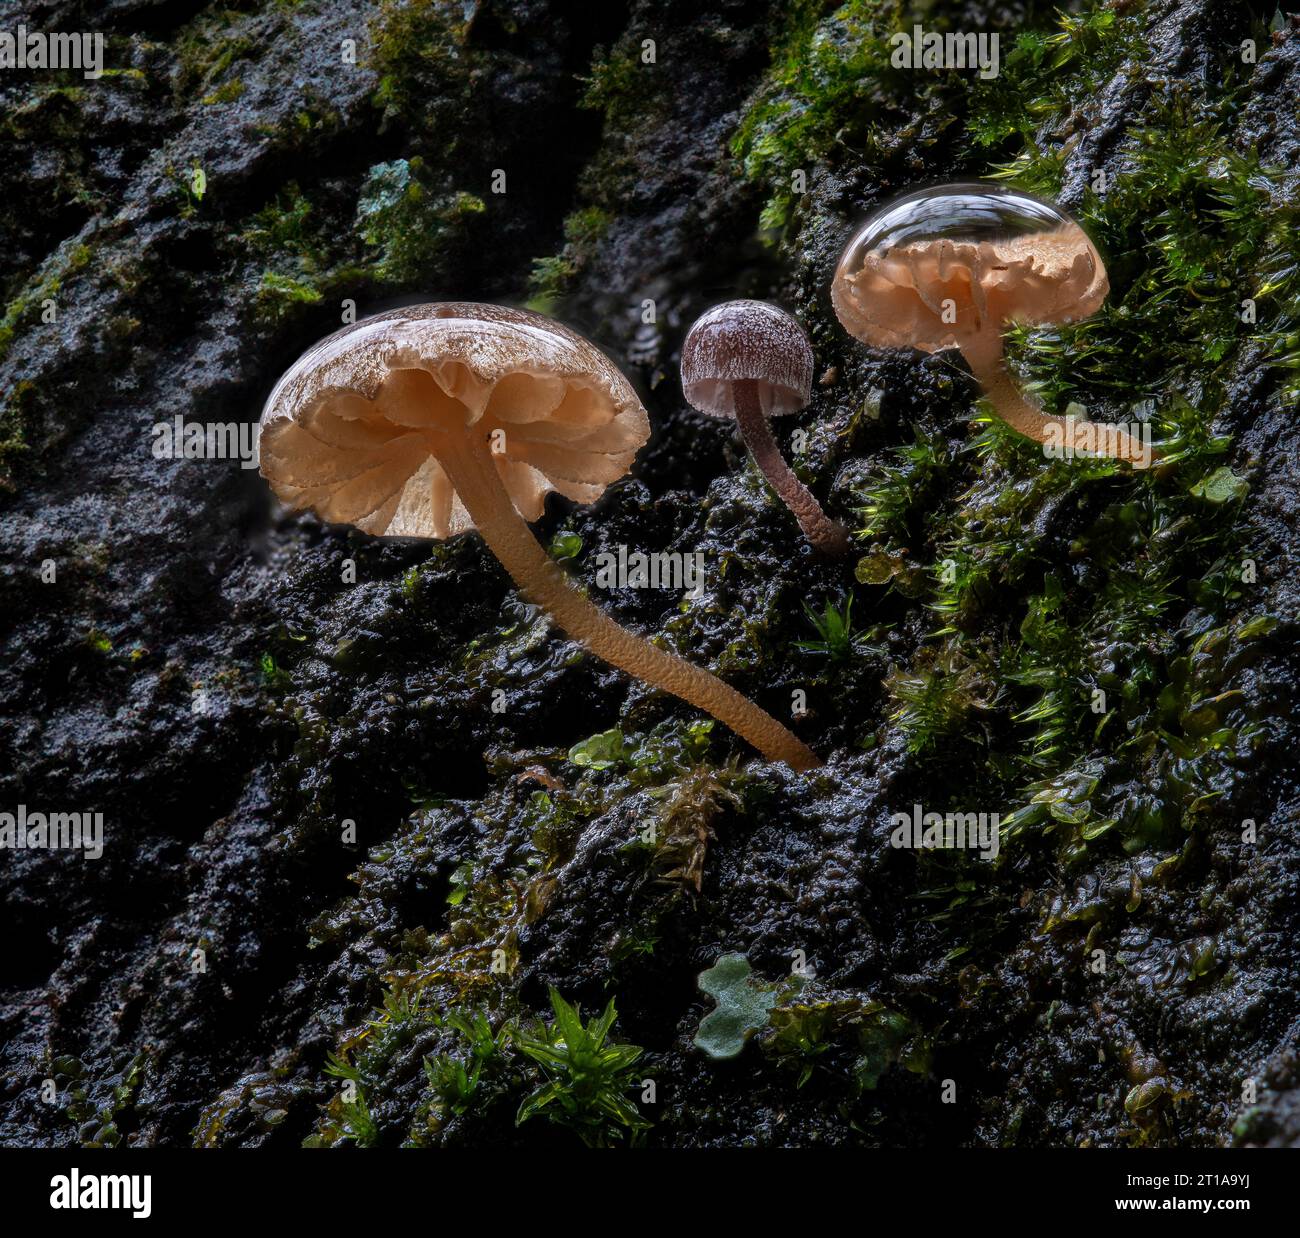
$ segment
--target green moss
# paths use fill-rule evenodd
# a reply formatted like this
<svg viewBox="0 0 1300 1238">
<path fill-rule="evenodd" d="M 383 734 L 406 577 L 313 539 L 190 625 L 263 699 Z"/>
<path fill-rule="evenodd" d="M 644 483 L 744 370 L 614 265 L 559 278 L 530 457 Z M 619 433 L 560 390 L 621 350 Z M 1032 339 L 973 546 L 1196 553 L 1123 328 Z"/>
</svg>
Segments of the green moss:
<svg viewBox="0 0 1300 1238">
<path fill-rule="evenodd" d="M 948 483 L 952 460 L 945 441 L 941 436 L 925 434 L 917 429 L 915 444 L 894 449 L 899 463 L 887 466 L 876 474 L 860 494 L 863 504 L 858 513 L 861 523 L 857 536 L 864 541 L 879 542 L 891 550 L 905 549 L 915 538 L 927 514 L 941 497 Z"/>
<path fill-rule="evenodd" d="M 745 812 L 744 792 L 746 781 L 733 764 L 717 767 L 701 762 L 665 785 L 656 795 L 658 806 L 653 835 L 654 860 L 659 881 L 678 882 L 700 894 L 710 845 L 715 839 L 714 825 L 727 810 Z"/>
<path fill-rule="evenodd" d="M 360 247 L 347 233 L 331 234 L 325 218 L 295 183 L 290 183 L 271 201 L 251 216 L 228 243 L 233 256 L 249 264 L 255 285 L 254 313 L 261 321 L 277 326 L 305 305 L 316 304 L 347 289 L 362 287 L 374 280 L 374 272 L 360 264 Z"/>
<path fill-rule="evenodd" d="M 1019 147 L 1014 158 L 1022 163 L 1020 175 L 1035 182 L 1023 185 L 1049 195 L 1059 189 L 1060 160 L 1068 146 L 1039 146 L 1038 130 L 1045 122 L 1073 114 L 1082 103 L 1096 97 L 1122 64 L 1142 65 L 1145 57 L 1141 16 L 1135 11 L 1124 12 L 1105 3 L 1086 3 L 1078 13 L 1059 13 L 1056 29 L 1031 29 L 1018 33 L 995 78 L 973 80 L 970 87 L 970 113 L 965 122 L 970 142 L 986 158 L 997 158 L 997 152 Z"/>
<path fill-rule="evenodd" d="M 0 409 L 0 492 L 13 490 L 16 464 L 16 458 L 29 450 L 28 436 L 34 419 L 36 385 L 26 378 L 17 382 Z"/>
<path fill-rule="evenodd" d="M 31 318 L 45 300 L 55 300 L 65 281 L 86 268 L 93 253 L 87 244 L 68 241 L 61 245 L 19 295 L 8 303 L 0 320 L 0 362 L 5 358 L 18 328 Z"/>
<path fill-rule="evenodd" d="M 424 161 L 417 157 L 372 166 L 361 192 L 356 215 L 356 230 L 366 245 L 376 251 L 373 261 L 378 276 L 389 283 L 410 283 L 426 279 L 469 241 L 471 221 L 486 210 L 483 200 L 466 192 L 437 193 L 427 179 Z"/>
<path fill-rule="evenodd" d="M 515 1122 L 518 1126 L 538 1116 L 575 1132 L 588 1147 L 610 1147 L 626 1139 L 634 1143 L 651 1127 L 627 1094 L 642 1082 L 631 1074 L 643 1051 L 639 1046 L 612 1042 L 610 1035 L 617 1013 L 612 998 L 601 1015 L 584 1023 L 577 1008 L 568 1004 L 552 986 L 549 993 L 555 1021 L 539 1024 L 519 1036 L 519 1050 L 536 1064 L 543 1079 L 521 1102 Z"/>
<path fill-rule="evenodd" d="M 314 220 L 312 204 L 295 182 L 290 182 L 275 200 L 256 213 L 241 233 L 241 241 L 254 253 L 263 257 L 287 252 L 304 259 L 315 257 L 317 239 L 312 227 Z"/>
<path fill-rule="evenodd" d="M 1251 476 L 1224 458 L 1231 444 L 1214 426 L 1248 349 L 1277 370 L 1276 401 L 1291 404 L 1300 390 L 1296 327 L 1300 317 L 1300 227 L 1282 174 L 1227 140 L 1243 97 L 1230 77 L 1220 85 L 1158 84 L 1141 104 L 1114 177 L 1085 193 L 1080 215 L 1105 255 L 1113 289 L 1106 307 L 1090 320 L 1055 330 L 1011 329 L 1007 350 L 1024 383 L 1054 412 L 1080 404 L 1091 417 L 1149 421 L 1162 458 L 1159 468 L 1141 476 L 1110 460 L 1051 461 L 984 410 L 976 418 L 977 434 L 954 454 L 942 438 L 921 436 L 875 472 L 862 491 L 860 580 L 927 603 L 926 637 L 915 660 L 887 678 L 893 717 L 921 762 L 957 763 L 1007 806 L 1011 848 L 1046 836 L 1068 863 L 1095 849 L 1174 847 L 1209 820 L 1248 766 L 1265 724 L 1237 682 L 1250 639 L 1232 633 L 1232 616 L 1250 602 L 1240 510 Z M 923 112 L 947 101 L 942 74 L 908 85 L 881 69 L 874 43 L 895 21 L 882 5 L 848 5 L 823 19 L 815 5 L 795 12 L 766 84 L 745 116 L 733 145 L 749 177 L 774 187 L 766 222 L 785 225 L 795 198 L 782 187 L 790 170 L 836 159 L 835 142 L 864 152 L 868 166 L 889 163 L 874 129 L 900 100 Z M 1072 142 L 1060 136 L 1060 117 L 1073 113 L 1125 64 L 1142 64 L 1141 15 L 1090 2 L 1051 25 L 1021 32 L 997 79 L 973 82 L 959 109 L 968 175 L 999 176 L 1034 192 L 1056 193 Z M 1203 642 L 1247 645 L 1233 656 L 1207 662 Z M 1054 513 L 1081 514 L 1067 543 L 1059 533 L 1071 521 Z M 1258 322 L 1242 321 L 1248 297 Z"/>
<path fill-rule="evenodd" d="M 585 207 L 569 215 L 564 222 L 565 245 L 560 254 L 534 260 L 529 283 L 531 307 L 546 313 L 566 294 L 573 281 L 586 265 L 610 226 L 613 216 L 599 207 Z"/>
<path fill-rule="evenodd" d="M 636 1143 L 649 1126 L 628 1093 L 641 1085 L 640 1075 L 631 1073 L 644 1052 L 639 1046 L 615 1042 L 611 1035 L 617 1012 L 612 999 L 600 1016 L 584 1022 L 578 1010 L 551 988 L 552 1022 L 509 1015 L 493 1018 L 480 1006 L 458 1006 L 440 1014 L 424 1006 L 421 993 L 407 985 L 386 990 L 382 1008 L 329 1059 L 324 1072 L 343 1083 L 327 1105 L 315 1134 L 304 1142 L 309 1147 L 374 1146 L 381 1140 L 371 1101 L 384 1099 L 394 1089 L 401 1067 L 419 1038 L 442 1031 L 453 1038 L 445 1051 L 422 1059 L 430 1095 L 414 1112 L 406 1146 L 429 1146 L 449 1122 L 505 1105 L 516 1107 L 516 1125 L 539 1117 L 572 1131 L 589 1147 L 608 1147 L 629 1138 Z"/>
<path fill-rule="evenodd" d="M 51 1075 L 67 1094 L 66 1117 L 78 1126 L 78 1139 L 82 1148 L 111 1148 L 123 1146 L 123 1121 L 135 1108 L 148 1066 L 148 1053 L 142 1050 L 120 1064 L 111 1075 L 97 1079 L 89 1078 L 77 1058 L 65 1057 L 57 1059 L 51 1064 Z"/>
<path fill-rule="evenodd" d="M 202 98 L 201 103 L 206 106 L 210 106 L 234 102 L 241 98 L 245 89 L 242 79 L 235 78 L 229 80 L 212 92 Z"/>
<path fill-rule="evenodd" d="M 374 100 L 387 120 L 409 122 L 431 133 L 439 132 L 441 147 L 450 161 L 458 147 L 460 125 L 474 58 L 467 42 L 471 9 L 432 0 L 384 0 L 371 25 L 372 48 L 370 63 L 380 77 Z"/>
<path fill-rule="evenodd" d="M 7 109 L 0 121 L 0 132 L 19 141 L 37 141 L 48 144 L 54 142 L 76 142 L 83 137 L 85 130 L 84 104 L 86 92 L 84 86 L 61 84 L 39 85 L 30 97 Z"/>
<path fill-rule="evenodd" d="M 424 1112 L 422 1126 L 426 1132 L 437 1129 L 450 1118 L 462 1117 L 473 1109 L 491 1104 L 495 1093 L 509 1092 L 513 1083 L 509 1079 L 511 1047 L 520 1038 L 520 1029 L 512 1019 L 503 1019 L 495 1029 L 486 1012 L 475 1008 L 452 1010 L 437 1023 L 460 1036 L 463 1051 L 435 1055 L 424 1059 L 424 1067 L 432 1098 Z"/>
<path fill-rule="evenodd" d="M 838 605 L 830 598 L 826 598 L 820 613 L 805 602 L 804 611 L 806 618 L 817 634 L 816 639 L 797 640 L 793 645 L 802 652 L 824 656 L 832 661 L 842 661 L 867 650 L 866 635 L 853 630 L 852 608 L 854 597 L 850 591 Z"/>
<path fill-rule="evenodd" d="M 174 80 L 177 93 L 184 97 L 209 92 L 209 87 L 237 62 L 254 57 L 258 43 L 253 35 L 245 33 L 231 34 L 232 28 L 244 19 L 244 15 L 229 10 L 200 15 L 183 31 L 176 42 L 178 66 Z"/>
<path fill-rule="evenodd" d="M 765 1055 L 798 1072 L 797 1086 L 803 1087 L 825 1056 L 838 1045 L 855 1048 L 858 1054 L 851 1067 L 848 1092 L 852 1095 L 874 1090 L 887 1069 L 899 1063 L 915 1073 L 925 1073 L 929 1064 L 929 1044 L 909 1017 L 859 994 L 848 994 L 825 989 L 816 981 L 807 991 L 771 1010 L 768 1019 L 770 1029 L 759 1041 Z"/>
<path fill-rule="evenodd" d="M 269 271 L 263 273 L 258 289 L 256 303 L 258 317 L 267 322 L 277 324 L 282 321 L 299 305 L 320 303 L 323 295 L 319 288 L 303 280 Z"/>
<path fill-rule="evenodd" d="M 683 723 L 672 721 L 659 724 L 648 733 L 626 739 L 618 728 L 594 735 L 572 747 L 568 759 L 576 765 L 598 771 L 617 770 L 632 786 L 657 786 L 691 769 L 706 757 L 715 723 L 712 719 Z"/>
<path fill-rule="evenodd" d="M 279 693 L 286 691 L 292 684 L 292 678 L 289 672 L 279 666 L 274 656 L 268 652 L 264 652 L 259 659 L 259 670 L 262 683 L 270 692 Z"/>
<path fill-rule="evenodd" d="M 658 87 L 655 65 L 642 63 L 642 48 L 640 40 L 627 37 L 610 49 L 595 48 L 589 73 L 583 80 L 584 88 L 581 106 L 603 112 L 611 125 L 624 127 L 644 109 L 648 98 Z"/>
<path fill-rule="evenodd" d="M 955 644 L 943 647 L 925 649 L 911 668 L 894 670 L 886 679 L 885 686 L 892 700 L 891 721 L 905 733 L 910 752 L 920 754 L 935 753 L 941 749 L 950 754 L 954 748 L 979 744 L 983 736 L 979 723 L 981 715 L 991 708 L 996 693 L 987 664 L 976 664 Z"/>
<path fill-rule="evenodd" d="M 765 189 L 768 201 L 761 218 L 765 229 L 784 229 L 800 196 L 793 182 L 797 170 L 807 174 L 839 144 L 869 155 L 878 150 L 878 128 L 905 94 L 909 83 L 890 66 L 888 36 L 903 25 L 899 5 L 885 0 L 851 0 L 823 19 L 823 5 L 815 0 L 801 0 L 786 9 L 784 30 L 773 40 L 772 67 L 732 138 L 731 151 L 741 162 L 745 177 Z"/>
<path fill-rule="evenodd" d="M 0 363 L 5 359 L 20 328 L 31 325 L 44 309 L 44 302 L 53 300 L 57 312 L 59 295 L 65 283 L 85 270 L 90 265 L 92 250 L 88 244 L 68 241 L 61 245 L 17 296 L 9 302 L 0 321 Z M 41 432 L 45 427 L 38 390 L 32 380 L 24 378 L 16 381 L 0 407 L 0 492 L 14 490 L 19 459 L 30 452 L 39 442 Z"/>
<path fill-rule="evenodd" d="M 1114 291 L 1101 312 L 1085 322 L 1057 332 L 1012 331 L 1008 348 L 1051 407 L 1062 408 L 1069 400 L 1123 399 L 1129 404 L 1158 397 L 1173 385 L 1206 390 L 1200 404 L 1212 411 L 1223 399 L 1223 386 L 1245 341 L 1264 337 L 1272 346 L 1271 362 L 1285 365 L 1286 337 L 1295 318 L 1300 282 L 1286 273 L 1295 263 L 1298 209 L 1288 201 L 1279 173 L 1261 167 L 1256 156 L 1227 149 L 1220 134 L 1220 122 L 1180 88 L 1154 104 L 1149 125 L 1137 131 L 1132 171 L 1112 184 L 1104 196 L 1088 194 L 1081 214 L 1109 260 Z M 1258 325 L 1243 321 L 1243 304 L 1253 300 Z"/>
</svg>

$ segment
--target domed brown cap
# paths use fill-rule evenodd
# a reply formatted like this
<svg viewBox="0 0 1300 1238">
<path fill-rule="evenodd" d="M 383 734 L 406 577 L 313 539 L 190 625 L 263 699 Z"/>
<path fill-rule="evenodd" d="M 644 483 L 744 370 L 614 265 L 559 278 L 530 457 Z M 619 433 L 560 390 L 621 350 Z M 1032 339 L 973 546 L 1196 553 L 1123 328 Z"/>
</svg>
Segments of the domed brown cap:
<svg viewBox="0 0 1300 1238">
<path fill-rule="evenodd" d="M 1082 320 L 1097 311 L 1110 288 L 1103 261 L 1085 232 L 1058 207 L 1002 186 L 959 184 L 917 193 L 893 203 L 868 220 L 846 247 L 832 283 L 832 305 L 844 328 L 864 343 L 882 347 L 912 347 L 932 353 L 1002 329 L 1007 324 L 1047 325 Z"/>
<path fill-rule="evenodd" d="M 278 497 L 289 506 L 311 508 L 327 521 L 349 523 L 371 534 L 444 538 L 474 527 L 437 459 L 437 437 L 450 431 L 475 436 L 492 449 L 492 460 L 517 510 L 527 520 L 538 519 L 550 489 L 585 504 L 626 473 L 649 434 L 648 417 L 629 383 L 602 351 L 563 325 L 532 312 L 468 302 L 416 305 L 367 318 L 328 337 L 306 352 L 277 383 L 261 416 L 260 467 Z"/>
<path fill-rule="evenodd" d="M 798 412 L 810 401 L 814 359 L 806 334 L 795 319 L 775 305 L 753 300 L 733 300 L 710 309 L 696 321 L 684 341 L 681 358 L 681 375 L 685 397 L 697 410 L 720 417 L 735 417 L 734 382 L 750 379 L 756 383 L 762 410 L 769 416 Z"/>
</svg>

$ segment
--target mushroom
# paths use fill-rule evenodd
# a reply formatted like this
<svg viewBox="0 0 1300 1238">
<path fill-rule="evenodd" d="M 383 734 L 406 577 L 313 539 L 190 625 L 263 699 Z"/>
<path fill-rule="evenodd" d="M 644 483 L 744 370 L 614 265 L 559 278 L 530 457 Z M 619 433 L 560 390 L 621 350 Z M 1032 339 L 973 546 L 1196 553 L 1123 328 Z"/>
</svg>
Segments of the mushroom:
<svg viewBox="0 0 1300 1238">
<path fill-rule="evenodd" d="M 832 305 L 842 325 L 858 340 L 877 347 L 911 347 L 926 352 L 959 347 L 997 414 L 1016 431 L 1064 454 L 1111 455 L 1146 469 L 1154 456 L 1149 444 L 1140 444 L 1120 427 L 1047 414 L 1024 397 L 1005 365 L 1002 334 L 1005 324 L 1051 325 L 1084 320 L 1101 307 L 1110 286 L 1102 259 L 1082 228 L 1057 207 L 1007 187 L 972 183 L 951 185 L 911 194 L 882 208 L 861 227 L 844 250 L 831 287 Z"/>
<path fill-rule="evenodd" d="M 598 348 L 560 324 L 534 313 L 488 305 L 449 303 L 412 306 L 365 319 L 330 336 L 306 352 L 278 381 L 261 416 L 260 469 L 282 502 L 375 535 L 444 539 L 475 528 L 527 599 L 551 614 L 563 629 L 597 655 L 647 684 L 666 690 L 710 713 L 772 759 L 804 771 L 821 764 L 809 748 L 767 713 L 713 675 L 621 628 L 574 588 L 533 536 L 526 522 L 540 518 L 549 490 L 586 504 L 627 471 L 649 434 L 648 417 L 625 377 Z"/>
<path fill-rule="evenodd" d="M 850 547 L 844 526 L 828 518 L 819 504 L 786 463 L 773 436 L 768 418 L 798 412 L 809 404 L 814 360 L 808 339 L 795 319 L 775 305 L 753 300 L 734 300 L 713 307 L 696 321 L 686 336 L 681 353 L 681 378 L 686 399 L 695 409 L 713 416 L 735 418 L 752 457 L 779 497 L 795 516 L 808 540 L 820 551 L 829 555 L 844 554 Z"/>
</svg>

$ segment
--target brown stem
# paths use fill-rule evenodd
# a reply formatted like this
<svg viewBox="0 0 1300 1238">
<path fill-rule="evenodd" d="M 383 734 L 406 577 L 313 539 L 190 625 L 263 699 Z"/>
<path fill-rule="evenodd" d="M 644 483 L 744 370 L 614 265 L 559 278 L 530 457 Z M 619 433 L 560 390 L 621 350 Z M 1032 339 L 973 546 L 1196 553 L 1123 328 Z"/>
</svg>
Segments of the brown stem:
<svg viewBox="0 0 1300 1238">
<path fill-rule="evenodd" d="M 746 445 L 760 469 L 778 495 L 797 519 L 806 537 L 821 553 L 832 556 L 844 555 L 850 548 L 848 534 L 842 525 L 829 519 L 814 497 L 788 466 L 772 434 L 769 421 L 761 407 L 757 383 L 751 379 L 734 382 L 734 403 L 736 418 Z"/>
<path fill-rule="evenodd" d="M 437 457 L 482 537 L 527 600 L 549 612 L 562 629 L 598 656 L 641 681 L 671 693 L 712 715 L 754 746 L 770 761 L 783 761 L 799 772 L 821 766 L 819 758 L 783 725 L 720 679 L 622 628 L 574 588 L 554 561 L 545 553 L 513 505 L 485 445 L 464 434 L 438 434 Z"/>
<path fill-rule="evenodd" d="M 964 346 L 962 350 L 985 396 L 1003 421 L 1019 433 L 1068 455 L 1109 456 L 1127 461 L 1136 469 L 1147 469 L 1159 455 L 1150 444 L 1140 442 L 1119 426 L 1048 414 L 1025 398 L 1006 366 L 1001 336 Z"/>
</svg>

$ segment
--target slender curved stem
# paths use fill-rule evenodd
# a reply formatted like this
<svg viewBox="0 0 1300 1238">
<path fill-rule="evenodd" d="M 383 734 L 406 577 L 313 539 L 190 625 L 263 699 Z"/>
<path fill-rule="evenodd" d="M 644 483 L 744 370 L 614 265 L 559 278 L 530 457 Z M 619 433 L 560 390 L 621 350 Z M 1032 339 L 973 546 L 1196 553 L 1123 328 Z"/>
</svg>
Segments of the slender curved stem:
<svg viewBox="0 0 1300 1238">
<path fill-rule="evenodd" d="M 819 758 L 783 725 L 720 679 L 622 628 L 574 588 L 554 561 L 547 555 L 513 505 L 485 445 L 463 433 L 437 434 L 437 457 L 481 535 L 526 599 L 550 613 L 562 629 L 598 656 L 636 678 L 675 695 L 715 717 L 758 749 L 767 760 L 783 761 L 799 772 L 821 766 Z"/>
<path fill-rule="evenodd" d="M 1066 455 L 1109 456 L 1127 461 L 1136 469 L 1147 469 L 1159 455 L 1152 446 L 1134 439 L 1124 428 L 1112 424 L 1047 414 L 1025 398 L 1005 364 L 1002 340 L 1000 336 L 994 339 L 964 346 L 962 351 L 985 395 L 1003 421 L 1019 433 Z"/>
<path fill-rule="evenodd" d="M 828 518 L 816 499 L 790 469 L 773 437 L 769 421 L 760 404 L 757 383 L 751 380 L 736 381 L 733 388 L 736 418 L 748 449 L 769 483 L 797 519 L 806 537 L 821 553 L 832 556 L 844 555 L 850 548 L 848 534 L 842 525 Z"/>
</svg>

